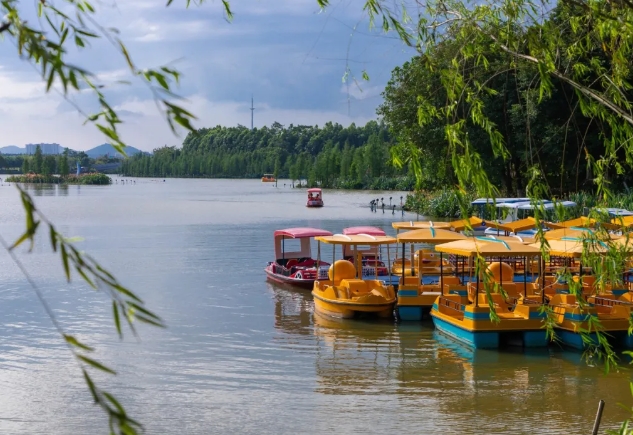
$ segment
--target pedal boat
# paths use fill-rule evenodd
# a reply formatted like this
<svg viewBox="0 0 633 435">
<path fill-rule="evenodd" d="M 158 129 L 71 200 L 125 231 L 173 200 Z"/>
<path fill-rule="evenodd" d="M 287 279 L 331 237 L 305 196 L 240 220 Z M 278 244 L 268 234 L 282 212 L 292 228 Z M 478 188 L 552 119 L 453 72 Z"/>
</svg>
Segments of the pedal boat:
<svg viewBox="0 0 633 435">
<path fill-rule="evenodd" d="M 436 245 L 453 241 L 468 239 L 463 234 L 441 229 L 430 228 L 404 232 L 397 235 L 397 242 L 402 245 L 402 258 L 406 261 L 398 263 L 398 258 L 392 267 L 392 272 L 397 276 L 396 272 L 399 272 L 400 280 L 397 295 L 397 312 L 400 319 L 410 321 L 419 321 L 428 314 L 437 298 L 440 294 L 444 284 L 451 284 L 459 286 L 461 282 L 457 276 L 449 276 L 457 271 L 444 257 L 442 253 L 436 253 L 421 249 L 411 256 L 417 264 L 413 266 L 412 262 L 405 258 L 406 245 L 409 244 L 412 252 L 416 243 Z"/>
<path fill-rule="evenodd" d="M 320 270 L 325 277 L 329 263 L 313 260 L 311 252 L 311 239 L 320 236 L 331 236 L 332 232 L 314 228 L 287 228 L 289 229 L 278 230 L 274 232 L 275 261 L 269 262 L 265 270 L 268 279 L 275 282 L 311 288 L 317 278 Z M 300 239 L 300 250 L 296 252 L 287 252 L 285 243 L 286 239 Z"/>
<path fill-rule="evenodd" d="M 322 197 L 322 190 L 319 188 L 312 188 L 307 190 L 308 195 L 307 200 L 306 207 L 323 207 L 324 203 Z"/>
<path fill-rule="evenodd" d="M 446 254 L 475 259 L 479 256 L 488 259 L 485 270 L 478 270 L 476 266 L 474 282 L 472 276 L 466 287 L 459 285 L 445 284 L 431 310 L 431 315 L 436 328 L 442 333 L 475 348 L 498 348 L 504 343 L 519 344 L 525 347 L 545 347 L 548 342 L 543 322 L 545 314 L 541 308 L 544 302 L 544 292 L 539 293 L 537 284 L 527 282 L 527 273 L 522 284 L 514 281 L 514 269 L 502 260 L 522 258 L 526 264 L 529 259 L 542 256 L 540 249 L 534 246 L 480 237 L 446 243 L 436 246 L 436 251 Z M 491 306 L 498 317 L 498 321 L 493 320 Z"/>
<path fill-rule="evenodd" d="M 555 333 L 563 345 L 577 349 L 585 349 L 588 345 L 583 338 L 581 332 L 586 333 L 593 344 L 599 344 L 596 332 L 591 330 L 590 317 L 594 316 L 599 322 L 600 331 L 606 335 L 607 339 L 612 346 L 619 348 L 633 348 L 633 335 L 629 335 L 629 328 L 633 320 L 632 313 L 633 307 L 628 292 L 610 289 L 603 289 L 601 294 L 595 286 L 595 277 L 590 275 L 583 275 L 582 263 L 579 263 L 577 275 L 572 278 L 581 282 L 582 287 L 580 292 L 585 302 L 578 301 L 578 294 L 572 294 L 567 283 L 559 283 L 550 278 L 544 292 L 549 296 L 549 304 L 555 315 Z M 583 243 L 580 239 L 565 238 L 558 240 L 549 240 L 549 257 L 559 257 L 579 260 L 583 253 Z"/>
<path fill-rule="evenodd" d="M 314 299 L 316 313 L 341 318 L 352 318 L 361 313 L 372 313 L 382 317 L 389 317 L 393 315 L 393 310 L 396 299 L 393 285 L 386 285 L 375 275 L 373 280 L 362 276 L 360 264 L 363 257 L 359 254 L 355 258 L 355 264 L 347 260 L 335 260 L 336 252 L 336 246 L 353 246 L 355 252 L 359 252 L 357 247 L 386 245 L 395 243 L 396 239 L 392 237 L 364 235 L 348 235 L 338 234 L 333 236 L 324 236 L 316 237 L 320 260 L 321 244 L 332 245 L 333 262 L 328 271 L 328 276 L 326 280 L 320 279 L 314 282 L 312 294 Z"/>
</svg>

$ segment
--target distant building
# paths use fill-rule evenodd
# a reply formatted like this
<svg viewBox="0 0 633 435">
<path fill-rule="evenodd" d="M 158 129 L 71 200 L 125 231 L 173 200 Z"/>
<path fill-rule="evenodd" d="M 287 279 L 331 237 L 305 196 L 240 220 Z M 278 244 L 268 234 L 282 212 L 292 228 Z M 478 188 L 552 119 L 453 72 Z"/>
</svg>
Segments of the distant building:
<svg viewBox="0 0 633 435">
<path fill-rule="evenodd" d="M 56 143 L 42 143 L 40 144 L 26 144 L 26 154 L 31 155 L 35 154 L 37 146 L 40 146 L 43 155 L 56 155 L 61 153 L 61 146 Z"/>
</svg>

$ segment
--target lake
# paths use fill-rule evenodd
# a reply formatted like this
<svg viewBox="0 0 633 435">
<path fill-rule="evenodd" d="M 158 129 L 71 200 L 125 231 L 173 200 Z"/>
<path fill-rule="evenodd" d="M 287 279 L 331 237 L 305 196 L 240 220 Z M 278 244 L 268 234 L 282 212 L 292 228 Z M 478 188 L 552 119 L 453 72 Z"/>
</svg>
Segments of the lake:
<svg viewBox="0 0 633 435">
<path fill-rule="evenodd" d="M 471 350 L 435 332 L 431 322 L 397 324 L 393 321 L 338 321 L 314 315 L 311 292 L 267 284 L 263 268 L 273 257 L 272 232 L 278 228 L 312 225 L 336 232 L 353 225 L 378 225 L 392 235 L 391 221 L 404 219 L 399 211 L 370 212 L 369 200 L 382 197 L 399 205 L 401 192 L 324 191 L 324 209 L 305 208 L 305 191 L 251 180 L 128 179 L 134 182 L 107 186 L 46 186 L 30 189 L 37 205 L 66 236 L 81 236 L 78 246 L 96 258 L 166 320 L 167 330 L 141 326 L 139 340 L 129 335 L 120 343 L 112 323 L 110 299 L 78 282 L 66 284 L 60 259 L 51 253 L 46 233 L 41 235 L 32 253 L 21 247 L 19 256 L 51 305 L 65 330 L 97 348 L 94 356 L 119 372 L 117 377 L 94 375 L 101 386 L 117 395 L 132 416 L 144 423 L 149 434 L 268 433 L 272 434 L 327 433 L 529 433 L 552 434 L 590 433 L 599 399 L 607 401 L 601 429 L 617 426 L 628 414 L 616 404 L 632 405 L 629 369 L 606 374 L 582 361 L 579 353 L 552 348 L 536 352 Z M 5 252 L 0 260 L 0 434 L 27 434 L 108 433 L 105 418 L 92 401 L 79 370 L 23 276 Z M 0 185 L 2 237 L 13 241 L 23 229 L 24 215 L 15 186 Z"/>
</svg>

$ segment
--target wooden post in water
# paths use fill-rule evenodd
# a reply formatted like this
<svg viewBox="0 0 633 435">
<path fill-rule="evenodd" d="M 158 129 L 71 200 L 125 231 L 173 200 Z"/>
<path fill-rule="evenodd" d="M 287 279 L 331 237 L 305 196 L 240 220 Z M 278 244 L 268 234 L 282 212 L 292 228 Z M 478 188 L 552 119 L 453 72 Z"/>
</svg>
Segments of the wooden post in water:
<svg viewBox="0 0 633 435">
<path fill-rule="evenodd" d="M 605 403 L 604 400 L 601 399 L 599 402 L 598 408 L 592 432 L 592 435 L 597 435 L 598 433 L 599 428 L 602 415 Z"/>
</svg>

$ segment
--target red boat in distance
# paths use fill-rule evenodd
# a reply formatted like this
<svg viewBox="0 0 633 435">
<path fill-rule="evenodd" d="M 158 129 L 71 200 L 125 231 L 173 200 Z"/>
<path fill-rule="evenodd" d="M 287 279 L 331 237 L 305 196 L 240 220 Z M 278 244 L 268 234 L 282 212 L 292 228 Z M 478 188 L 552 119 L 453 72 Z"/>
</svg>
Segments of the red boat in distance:
<svg viewBox="0 0 633 435">
<path fill-rule="evenodd" d="M 314 281 L 319 279 L 319 271 L 326 277 L 330 264 L 322 261 L 317 264 L 317 260 L 312 259 L 311 252 L 311 239 L 320 236 L 332 236 L 331 232 L 319 229 L 318 228 L 291 228 L 274 231 L 275 261 L 269 262 L 265 270 L 268 279 L 280 283 L 290 284 L 305 287 L 312 288 Z M 286 239 L 299 240 L 299 246 L 289 247 L 295 251 L 286 250 Z"/>
<path fill-rule="evenodd" d="M 322 198 L 322 190 L 319 188 L 312 188 L 307 190 L 308 196 L 306 207 L 323 207 L 324 204 Z"/>
</svg>

